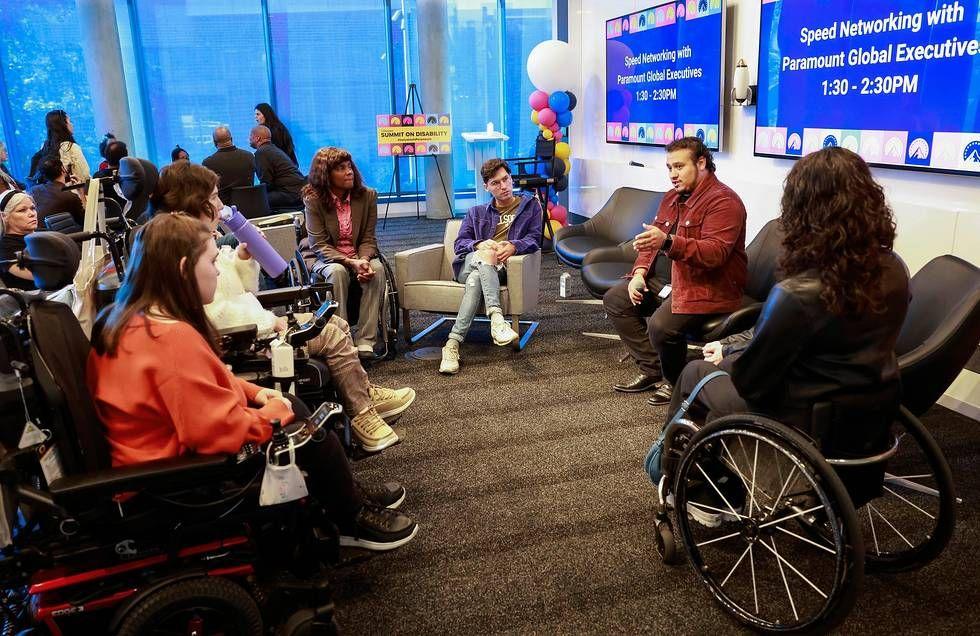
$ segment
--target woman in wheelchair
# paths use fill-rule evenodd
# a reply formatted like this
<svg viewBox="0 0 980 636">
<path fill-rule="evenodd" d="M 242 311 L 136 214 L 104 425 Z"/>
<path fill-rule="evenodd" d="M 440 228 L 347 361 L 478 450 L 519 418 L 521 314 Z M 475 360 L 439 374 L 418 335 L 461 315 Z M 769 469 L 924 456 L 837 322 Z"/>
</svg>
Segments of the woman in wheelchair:
<svg viewBox="0 0 980 636">
<path fill-rule="evenodd" d="M 361 292 L 355 342 L 359 353 L 366 358 L 374 357 L 381 295 L 384 290 L 384 272 L 382 263 L 377 257 L 379 253 L 376 237 L 377 209 L 377 192 L 364 185 L 361 175 L 348 151 L 334 147 L 323 147 L 315 154 L 309 171 L 308 184 L 303 191 L 306 220 L 310 244 L 318 259 L 311 269 L 333 285 L 333 297 L 338 303 L 337 315 L 347 320 L 347 302 L 351 285 L 359 287 Z"/>
<path fill-rule="evenodd" d="M 326 365 L 352 423 L 352 429 L 364 449 L 369 452 L 377 452 L 397 442 L 399 438 L 385 421 L 400 416 L 413 402 L 416 395 L 412 388 L 391 389 L 372 384 L 361 364 L 346 321 L 334 315 L 326 325 L 320 335 L 307 343 L 310 355 L 322 360 Z M 249 253 L 246 245 L 231 246 L 225 245 L 220 248 L 216 262 L 220 275 L 213 301 L 206 304 L 205 310 L 212 324 L 220 329 L 255 323 L 260 335 L 286 331 L 287 319 L 264 309 L 254 294 L 258 288 L 259 266 Z M 179 212 L 200 211 L 195 215 L 215 232 L 221 219 L 219 212 L 224 207 L 218 195 L 218 177 L 214 172 L 200 165 L 179 162 L 163 168 L 153 199 L 159 211 Z"/>
<path fill-rule="evenodd" d="M 183 214 L 160 214 L 139 231 L 132 252 L 130 270 L 114 304 L 102 311 L 94 327 L 86 377 L 99 415 L 105 427 L 113 465 L 119 466 L 189 453 L 234 454 L 247 442 L 264 443 L 271 438 L 273 419 L 286 423 L 309 414 L 301 404 L 274 390 L 258 387 L 233 376 L 219 358 L 215 331 L 203 307 L 212 300 L 218 283 L 217 248 L 209 225 Z M 341 531 L 340 543 L 375 550 L 394 549 L 412 539 L 418 527 L 410 518 L 393 510 L 405 496 L 401 486 L 369 487 L 356 483 L 339 440 L 331 430 L 322 442 L 306 444 L 297 450 L 297 464 L 308 473 L 309 492 L 324 506 Z"/>
<path fill-rule="evenodd" d="M 822 441 L 823 452 L 852 457 L 879 452 L 892 416 L 897 412 L 900 397 L 899 376 L 894 348 L 909 303 L 909 279 L 904 263 L 892 252 L 896 226 L 880 185 L 875 182 L 866 164 L 855 152 L 832 146 L 802 158 L 787 175 L 781 203 L 781 218 L 785 233 L 781 266 L 785 278 L 769 294 L 753 333 L 732 339 L 750 341 L 729 347 L 743 350 L 720 358 L 717 343 L 712 343 L 705 355 L 712 360 L 691 361 L 682 372 L 668 412 L 667 423 L 671 422 L 697 385 L 720 367 L 731 373 L 707 380 L 691 401 L 687 417 L 706 423 L 728 414 L 750 412 L 767 415 Z M 814 431 L 813 407 L 817 403 L 845 404 L 847 408 L 879 413 L 880 417 L 861 420 L 863 429 Z"/>
<path fill-rule="evenodd" d="M 0 193 L 0 245 L 0 280 L 6 287 L 14 289 L 31 290 L 36 289 L 31 272 L 14 264 L 3 263 L 15 259 L 17 253 L 26 249 L 25 236 L 32 233 L 36 230 L 38 222 L 37 212 L 33 198 L 28 194 L 18 190 L 8 189 Z"/>
</svg>

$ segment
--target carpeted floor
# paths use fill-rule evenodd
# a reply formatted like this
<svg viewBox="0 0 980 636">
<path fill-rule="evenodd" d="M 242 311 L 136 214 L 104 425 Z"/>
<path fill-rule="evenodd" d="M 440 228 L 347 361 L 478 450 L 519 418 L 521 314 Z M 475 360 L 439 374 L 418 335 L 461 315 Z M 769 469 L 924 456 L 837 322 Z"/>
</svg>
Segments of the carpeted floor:
<svg viewBox="0 0 980 636">
<path fill-rule="evenodd" d="M 395 552 L 351 560 L 337 569 L 334 579 L 339 624 L 348 634 L 513 633 L 700 633 L 737 631 L 687 567 L 663 567 L 655 551 L 651 509 L 655 494 L 641 468 L 643 457 L 662 425 L 666 409 L 647 406 L 645 395 L 629 396 L 612 392 L 612 383 L 633 373 L 633 365 L 616 361 L 624 351 L 618 342 L 580 337 L 579 331 L 610 331 L 599 306 L 557 304 L 558 277 L 562 270 L 552 254 L 545 254 L 539 306 L 532 316 L 542 324 L 523 353 L 479 343 L 479 332 L 462 347 L 463 368 L 456 377 L 439 376 L 436 363 L 400 359 L 371 368 L 372 380 L 390 386 L 412 385 L 418 392 L 417 402 L 395 426 L 405 442 L 356 465 L 355 472 L 368 479 L 399 479 L 409 490 L 404 507 L 421 525 L 414 541 Z M 941 559 L 921 571 L 888 577 L 870 576 L 843 633 L 967 633 L 980 621 L 980 587 L 976 582 L 980 521 L 974 495 L 980 485 L 977 454 L 980 424 L 937 406 L 924 418 L 948 456 L 963 504 L 952 545 Z M 384 253 L 442 240 L 442 222 L 393 218 L 380 233 Z M 430 316 L 412 315 L 416 331 L 426 324 Z M 573 270 L 573 291 L 583 298 L 582 286 Z M 424 344 L 441 346 L 444 332 Z"/>
</svg>

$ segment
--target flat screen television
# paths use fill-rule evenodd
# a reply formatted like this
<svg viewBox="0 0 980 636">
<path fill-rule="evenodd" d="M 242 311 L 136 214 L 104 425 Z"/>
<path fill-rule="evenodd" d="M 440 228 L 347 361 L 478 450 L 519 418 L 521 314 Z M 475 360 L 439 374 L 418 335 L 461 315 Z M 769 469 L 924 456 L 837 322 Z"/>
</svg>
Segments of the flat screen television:
<svg viewBox="0 0 980 636">
<path fill-rule="evenodd" d="M 723 52 L 725 36 L 725 2 L 721 0 L 673 0 L 606 21 L 606 142 L 663 146 L 680 137 L 697 135 L 711 149 L 720 150 L 722 137 Z"/>
<path fill-rule="evenodd" d="M 755 141 L 755 155 L 796 158 L 826 146 L 842 146 L 857 152 L 870 164 L 889 167 L 980 175 L 980 0 L 762 0 Z"/>
</svg>

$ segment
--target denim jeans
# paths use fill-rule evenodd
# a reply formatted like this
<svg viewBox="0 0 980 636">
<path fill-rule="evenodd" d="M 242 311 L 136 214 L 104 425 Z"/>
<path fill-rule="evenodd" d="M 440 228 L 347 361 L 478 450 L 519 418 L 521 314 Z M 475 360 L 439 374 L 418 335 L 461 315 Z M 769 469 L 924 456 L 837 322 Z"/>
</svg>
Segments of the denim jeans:
<svg viewBox="0 0 980 636">
<path fill-rule="evenodd" d="M 477 252 L 472 252 L 466 255 L 463 266 L 456 280 L 464 285 L 464 294 L 455 323 L 450 333 L 449 338 L 462 342 L 471 326 L 482 301 L 484 301 L 488 314 L 492 308 L 500 309 L 500 278 L 502 270 L 476 259 Z"/>
</svg>

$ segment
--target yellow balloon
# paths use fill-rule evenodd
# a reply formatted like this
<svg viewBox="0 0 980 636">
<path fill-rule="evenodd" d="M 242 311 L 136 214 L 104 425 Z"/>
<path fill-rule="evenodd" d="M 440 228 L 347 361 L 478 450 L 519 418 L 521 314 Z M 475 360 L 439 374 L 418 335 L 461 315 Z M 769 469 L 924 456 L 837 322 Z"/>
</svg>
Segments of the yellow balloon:
<svg viewBox="0 0 980 636">
<path fill-rule="evenodd" d="M 568 143 L 564 142 L 558 142 L 555 147 L 555 156 L 561 159 L 566 160 L 570 157 L 570 147 Z"/>
<path fill-rule="evenodd" d="M 537 110 L 532 110 L 530 118 L 531 120 L 534 124 L 538 124 L 539 123 L 538 119 L 539 115 Z"/>
<path fill-rule="evenodd" d="M 567 175 L 570 173 L 571 167 L 570 159 L 567 158 L 563 160 L 565 164 L 565 175 Z"/>
<path fill-rule="evenodd" d="M 538 127 L 540 131 L 543 131 L 548 129 L 547 127 L 541 124 L 538 124 Z"/>
<path fill-rule="evenodd" d="M 553 238 L 555 234 L 562 226 L 561 222 L 554 219 L 548 220 L 549 229 L 545 230 L 545 238 L 549 239 Z"/>
<path fill-rule="evenodd" d="M 551 140 L 553 137 L 553 132 L 549 129 L 544 129 L 542 132 L 542 136 L 547 140 Z"/>
</svg>

